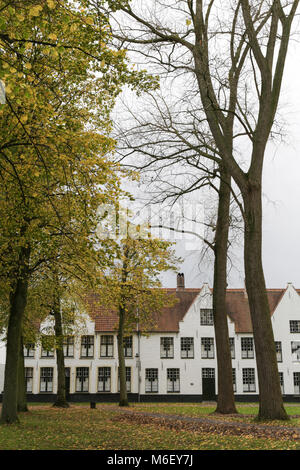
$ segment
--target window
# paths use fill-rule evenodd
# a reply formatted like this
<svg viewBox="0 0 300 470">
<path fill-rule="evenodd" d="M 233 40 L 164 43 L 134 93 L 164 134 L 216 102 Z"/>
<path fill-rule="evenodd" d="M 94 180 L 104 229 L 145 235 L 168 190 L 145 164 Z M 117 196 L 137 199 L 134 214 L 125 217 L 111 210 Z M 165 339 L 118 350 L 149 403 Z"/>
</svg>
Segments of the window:
<svg viewBox="0 0 300 470">
<path fill-rule="evenodd" d="M 35 352 L 35 344 L 33 343 L 29 343 L 25 345 L 24 346 L 24 357 L 29 358 L 34 358 Z"/>
<path fill-rule="evenodd" d="M 93 357 L 94 355 L 94 336 L 82 336 L 81 339 L 81 357 L 84 358 L 89 357 Z"/>
<path fill-rule="evenodd" d="M 294 361 L 300 361 L 300 342 L 293 341 L 292 343 L 291 341 L 291 345 L 292 359 Z"/>
<path fill-rule="evenodd" d="M 276 354 L 277 358 L 277 362 L 282 362 L 282 345 L 280 341 L 275 341 Z"/>
<path fill-rule="evenodd" d="M 201 357 L 203 358 L 207 358 L 209 359 L 214 358 L 214 339 L 212 338 L 201 338 Z"/>
<path fill-rule="evenodd" d="M 283 372 L 279 372 L 280 385 L 281 389 L 281 393 L 284 394 L 284 379 Z"/>
<path fill-rule="evenodd" d="M 181 358 L 194 358 L 194 338 L 192 337 L 185 337 L 181 338 Z"/>
<path fill-rule="evenodd" d="M 167 392 L 169 393 L 180 392 L 180 370 L 176 368 L 177 369 L 173 368 L 171 369 L 167 369 Z"/>
<path fill-rule="evenodd" d="M 233 391 L 236 392 L 236 371 L 234 367 L 232 370 L 233 389 Z"/>
<path fill-rule="evenodd" d="M 74 357 L 74 337 L 70 336 L 69 337 L 65 337 L 63 343 L 63 347 L 64 357 Z"/>
<path fill-rule="evenodd" d="M 242 368 L 243 380 L 243 391 L 246 392 L 255 392 L 255 369 L 253 368 L 244 368 L 243 370 Z"/>
<path fill-rule="evenodd" d="M 127 357 L 132 357 L 133 351 L 132 346 L 133 342 L 132 340 L 132 336 L 128 336 L 123 338 L 124 352 L 124 356 Z"/>
<path fill-rule="evenodd" d="M 213 317 L 213 309 L 209 309 L 205 308 L 206 309 L 200 309 L 200 324 L 203 325 L 212 325 L 214 324 Z"/>
<path fill-rule="evenodd" d="M 291 320 L 290 323 L 290 333 L 300 333 L 300 320 Z"/>
<path fill-rule="evenodd" d="M 241 338 L 241 344 L 242 358 L 254 358 L 254 351 L 253 338 L 249 337 L 243 337 L 245 338 Z"/>
<path fill-rule="evenodd" d="M 131 367 L 125 367 L 125 371 L 126 385 L 126 390 L 127 392 L 131 392 Z M 119 367 L 118 369 L 118 391 L 120 391 L 120 382 L 119 371 Z"/>
<path fill-rule="evenodd" d="M 148 393 L 154 393 L 158 392 L 158 369 L 150 368 L 145 370 L 145 392 Z"/>
<path fill-rule="evenodd" d="M 295 372 L 293 373 L 294 381 L 294 394 L 296 395 L 300 395 L 300 372 Z"/>
<path fill-rule="evenodd" d="M 78 367 L 80 368 L 76 368 L 76 392 L 88 392 L 89 390 L 89 368 L 87 367 Z"/>
<path fill-rule="evenodd" d="M 98 370 L 98 392 L 110 392 L 111 390 L 111 368 L 109 367 L 99 367 Z"/>
<path fill-rule="evenodd" d="M 28 393 L 32 393 L 33 389 L 33 368 L 31 367 L 25 367 L 25 380 L 26 392 Z"/>
<path fill-rule="evenodd" d="M 113 335 L 103 335 L 101 336 L 100 345 L 100 357 L 113 357 Z"/>
<path fill-rule="evenodd" d="M 215 378 L 215 369 L 213 368 L 202 368 L 202 378 Z"/>
<path fill-rule="evenodd" d="M 40 369 L 40 392 L 52 392 L 53 390 L 53 368 L 51 367 L 44 367 Z"/>
<path fill-rule="evenodd" d="M 234 359 L 235 359 L 235 345 L 234 338 L 229 338 L 230 346 L 231 354 L 231 358 Z"/>
<path fill-rule="evenodd" d="M 41 352 L 41 357 L 44 358 L 53 358 L 54 356 L 54 346 L 53 348 L 54 339 L 53 337 L 49 335 L 49 336 L 44 335 L 42 338 L 41 343 L 42 347 Z"/>
<path fill-rule="evenodd" d="M 160 346 L 161 358 L 174 358 L 174 341 L 173 337 L 161 337 L 161 342 Z"/>
</svg>

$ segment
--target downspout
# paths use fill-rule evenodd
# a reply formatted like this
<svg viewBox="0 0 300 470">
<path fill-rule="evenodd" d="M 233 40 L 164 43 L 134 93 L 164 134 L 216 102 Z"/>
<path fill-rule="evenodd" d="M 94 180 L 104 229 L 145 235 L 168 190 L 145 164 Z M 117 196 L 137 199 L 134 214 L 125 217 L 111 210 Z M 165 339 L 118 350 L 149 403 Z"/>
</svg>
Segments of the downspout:
<svg viewBox="0 0 300 470">
<path fill-rule="evenodd" d="M 137 322 L 137 328 L 138 346 L 138 351 L 136 355 L 137 360 L 138 376 L 138 402 L 140 402 L 140 396 L 141 378 L 141 366 L 140 347 L 140 337 L 139 322 Z"/>
</svg>

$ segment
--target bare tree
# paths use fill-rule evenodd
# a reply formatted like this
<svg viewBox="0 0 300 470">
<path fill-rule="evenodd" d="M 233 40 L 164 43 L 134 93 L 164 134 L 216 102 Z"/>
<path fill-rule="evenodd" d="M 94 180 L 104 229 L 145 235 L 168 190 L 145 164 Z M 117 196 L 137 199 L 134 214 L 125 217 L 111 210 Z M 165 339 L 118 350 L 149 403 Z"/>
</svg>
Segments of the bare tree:
<svg viewBox="0 0 300 470">
<path fill-rule="evenodd" d="M 132 8 L 129 2 L 124 2 L 123 15 L 115 15 L 112 32 L 114 39 L 149 62 L 164 74 L 178 76 L 189 73 L 195 81 L 201 100 L 203 113 L 219 153 L 212 159 L 225 167 L 241 192 L 243 203 L 242 212 L 245 224 L 244 247 L 245 276 L 255 343 L 260 396 L 259 418 L 287 419 L 281 395 L 274 340 L 266 291 L 261 252 L 262 240 L 262 171 L 266 147 L 271 134 L 279 101 L 283 75 L 292 26 L 299 0 L 289 1 L 263 1 L 241 0 L 237 1 L 197 0 L 182 0 L 176 1 L 154 0 L 146 3 L 134 2 Z M 247 161 L 240 163 L 239 154 L 242 148 L 247 149 Z"/>
<path fill-rule="evenodd" d="M 204 242 L 203 255 L 208 247 L 212 250 L 214 257 L 213 303 L 218 369 L 218 395 L 216 412 L 227 414 L 236 413 L 233 388 L 231 355 L 226 310 L 228 239 L 230 222 L 231 192 L 231 177 L 226 169 L 205 156 L 214 156 L 217 152 L 206 122 L 198 121 L 198 110 L 195 103 L 191 104 L 189 99 L 192 89 L 177 98 L 178 105 L 170 105 L 167 99 L 158 93 L 148 95 L 141 106 L 145 112 L 135 114 L 135 108 L 126 105 L 126 114 L 121 113 L 120 123 L 116 125 L 117 132 L 118 150 L 122 163 L 126 165 L 142 171 L 143 181 L 150 185 L 151 202 L 175 201 L 191 193 L 201 197 L 200 189 L 211 188 L 218 194 L 218 207 L 214 213 L 214 222 L 201 220 L 209 230 L 208 237 L 193 233 Z M 165 225 L 155 226 L 192 235 L 192 232 Z M 213 236 L 212 242 L 207 238 Z"/>
</svg>

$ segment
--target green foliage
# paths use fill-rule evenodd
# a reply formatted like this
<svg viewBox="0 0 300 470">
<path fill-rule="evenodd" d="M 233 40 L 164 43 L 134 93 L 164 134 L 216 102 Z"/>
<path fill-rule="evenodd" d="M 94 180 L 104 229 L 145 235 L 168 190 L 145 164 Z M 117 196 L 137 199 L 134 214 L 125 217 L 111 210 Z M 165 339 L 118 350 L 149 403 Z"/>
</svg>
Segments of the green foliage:
<svg viewBox="0 0 300 470">
<path fill-rule="evenodd" d="M 153 313 L 160 314 L 163 308 L 177 303 L 175 297 L 170 295 L 161 287 L 160 273 L 170 270 L 175 270 L 180 259 L 176 257 L 171 243 L 155 238 L 140 238 L 128 236 L 118 242 L 111 239 L 110 243 L 115 251 L 113 262 L 100 275 L 99 289 L 95 292 L 99 293 L 99 303 L 116 311 L 123 314 L 125 319 L 125 329 L 130 330 L 135 329 L 137 322 L 143 331 L 155 327 L 155 317 Z"/>
<path fill-rule="evenodd" d="M 19 257 L 22 247 L 29 247 L 31 255 L 28 270 L 30 277 L 50 264 L 58 265 L 65 278 L 91 281 L 95 273 L 93 268 L 94 256 L 91 234 L 95 231 L 99 221 L 95 213 L 101 204 L 114 202 L 120 195 L 121 169 L 113 162 L 112 155 L 115 143 L 109 136 L 111 128 L 110 113 L 123 86 L 127 85 L 139 91 L 146 90 L 157 85 L 155 80 L 143 73 L 130 70 L 125 50 L 109 48 L 110 29 L 107 18 L 98 10 L 101 2 L 81 1 L 35 0 L 36 1 L 1 2 L 0 43 L 0 78 L 6 87 L 6 104 L 0 106 L 0 287 L 3 291 L 1 307 L 5 312 L 10 293 L 20 272 Z M 106 253 L 104 248 L 97 255 L 97 266 L 105 263 Z M 45 307 L 41 302 L 40 314 L 43 319 Z M 29 300 L 37 305 L 37 293 Z M 36 289 L 36 278 L 31 288 Z"/>
</svg>

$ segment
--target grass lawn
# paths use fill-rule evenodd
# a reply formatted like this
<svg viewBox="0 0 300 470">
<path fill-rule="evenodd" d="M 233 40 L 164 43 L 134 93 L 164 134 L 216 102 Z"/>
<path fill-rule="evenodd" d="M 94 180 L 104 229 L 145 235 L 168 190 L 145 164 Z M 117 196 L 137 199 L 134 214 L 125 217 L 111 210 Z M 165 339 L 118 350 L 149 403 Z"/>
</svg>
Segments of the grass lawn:
<svg viewBox="0 0 300 470">
<path fill-rule="evenodd" d="M 135 403 L 133 406 L 135 410 L 145 411 L 157 413 L 171 414 L 176 415 L 194 417 L 200 417 L 207 416 L 214 412 L 216 405 L 210 405 L 190 403 L 177 403 L 172 404 L 164 403 L 157 404 L 153 403 Z M 226 420 L 251 423 L 255 422 L 258 411 L 258 405 L 253 403 L 236 404 L 239 415 L 226 417 Z M 263 424 L 272 424 L 288 426 L 300 426 L 300 405 L 292 404 L 286 404 L 285 408 L 291 420 L 283 422 L 279 421 L 266 422 Z M 224 416 L 218 415 L 213 415 L 210 418 L 225 420 Z"/>
<path fill-rule="evenodd" d="M 115 405 L 103 405 L 98 404 L 96 409 L 90 409 L 88 404 L 72 404 L 69 409 L 57 409 L 48 404 L 29 405 L 30 412 L 20 414 L 20 424 L 0 426 L 0 450 L 34 449 L 49 450 L 73 450 L 77 449 L 106 450 L 197 450 L 289 450 L 300 450 L 300 441 L 296 440 L 255 438 L 247 435 L 238 436 L 182 430 L 169 429 L 162 424 L 158 425 L 143 423 L 127 422 L 123 420 L 120 412 L 115 409 Z M 138 411 L 146 411 L 189 416 L 202 416 L 207 415 L 213 411 L 215 407 L 192 404 L 134 404 L 129 408 Z M 253 415 L 258 409 L 252 406 L 239 406 L 239 411 L 245 414 L 249 412 Z M 300 407 L 287 406 L 288 412 L 293 415 L 300 413 Z M 293 421 L 294 426 L 300 424 L 300 419 Z"/>
</svg>

